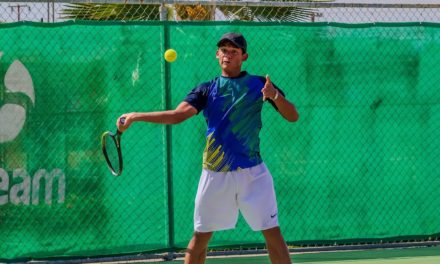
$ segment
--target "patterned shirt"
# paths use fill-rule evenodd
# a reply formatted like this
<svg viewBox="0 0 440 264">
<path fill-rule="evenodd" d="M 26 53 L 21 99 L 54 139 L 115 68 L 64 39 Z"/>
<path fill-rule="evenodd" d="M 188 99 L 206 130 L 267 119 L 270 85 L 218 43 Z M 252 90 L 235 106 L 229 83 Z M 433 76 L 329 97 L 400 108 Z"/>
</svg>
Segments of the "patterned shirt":
<svg viewBox="0 0 440 264">
<path fill-rule="evenodd" d="M 232 78 L 220 76 L 208 82 L 202 83 L 191 91 L 184 100 L 196 108 L 198 112 L 202 111 L 206 120 L 208 128 L 206 134 L 207 141 L 203 157 L 203 168 L 220 172 L 232 171 L 251 167 L 260 164 L 262 161 L 259 144 L 260 142 L 259 133 L 262 127 L 261 112 L 263 104 L 261 88 L 263 88 L 266 80 L 264 76 L 257 76 L 251 75 L 244 71 L 238 77 Z M 275 105 L 271 100 L 267 100 L 275 107 Z M 283 94 L 281 90 L 274 86 Z"/>
</svg>

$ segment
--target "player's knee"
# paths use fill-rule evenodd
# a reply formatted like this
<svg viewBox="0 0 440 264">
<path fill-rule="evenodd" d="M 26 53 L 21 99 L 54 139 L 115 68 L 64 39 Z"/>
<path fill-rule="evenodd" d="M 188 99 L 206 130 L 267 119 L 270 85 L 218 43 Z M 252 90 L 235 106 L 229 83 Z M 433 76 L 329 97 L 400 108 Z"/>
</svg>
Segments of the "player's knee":
<svg viewBox="0 0 440 264">
<path fill-rule="evenodd" d="M 195 231 L 193 235 L 193 238 L 197 244 L 201 244 L 202 245 L 206 244 L 207 245 L 209 241 L 212 236 L 213 233 L 211 232 L 201 232 Z"/>
<path fill-rule="evenodd" d="M 204 233 L 195 231 L 193 235 L 193 237 L 190 242 L 187 249 L 187 253 L 194 254 L 196 254 L 205 250 L 206 250 L 210 239 L 212 235 L 212 232 L 210 232 Z"/>
</svg>

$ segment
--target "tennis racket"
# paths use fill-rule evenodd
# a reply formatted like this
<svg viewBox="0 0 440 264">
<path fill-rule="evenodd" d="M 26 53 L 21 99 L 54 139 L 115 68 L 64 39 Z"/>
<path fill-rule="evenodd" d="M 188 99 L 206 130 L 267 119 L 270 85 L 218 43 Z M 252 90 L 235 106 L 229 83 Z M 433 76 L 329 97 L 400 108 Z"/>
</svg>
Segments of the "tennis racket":
<svg viewBox="0 0 440 264">
<path fill-rule="evenodd" d="M 121 147 L 121 137 L 122 133 L 117 129 L 116 133 L 110 132 L 112 131 L 107 131 L 102 134 L 101 139 L 102 151 L 106 161 L 108 167 L 113 175 L 117 176 L 121 175 L 123 168 L 123 161 Z M 121 118 L 120 121 L 121 124 L 124 124 L 126 118 Z"/>
</svg>

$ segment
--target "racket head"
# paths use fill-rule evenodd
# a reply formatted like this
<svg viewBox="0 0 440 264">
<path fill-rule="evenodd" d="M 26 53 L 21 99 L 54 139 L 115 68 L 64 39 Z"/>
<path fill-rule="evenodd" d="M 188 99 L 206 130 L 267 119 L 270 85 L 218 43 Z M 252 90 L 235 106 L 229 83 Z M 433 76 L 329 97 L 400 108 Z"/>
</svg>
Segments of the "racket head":
<svg viewBox="0 0 440 264">
<path fill-rule="evenodd" d="M 123 168 L 123 162 L 121 148 L 120 143 L 121 133 L 118 131 L 115 133 L 107 131 L 102 134 L 101 139 L 102 151 L 109 169 L 114 176 L 118 176 L 121 175 Z"/>
</svg>

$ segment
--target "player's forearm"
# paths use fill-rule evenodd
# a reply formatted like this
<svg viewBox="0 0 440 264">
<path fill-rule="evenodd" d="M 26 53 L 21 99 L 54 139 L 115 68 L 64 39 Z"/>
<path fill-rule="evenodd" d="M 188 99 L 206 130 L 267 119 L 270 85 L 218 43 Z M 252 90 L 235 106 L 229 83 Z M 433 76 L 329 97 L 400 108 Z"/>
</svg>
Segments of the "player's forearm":
<svg viewBox="0 0 440 264">
<path fill-rule="evenodd" d="M 299 119 L 299 115 L 297 111 L 295 106 L 283 96 L 280 94 L 278 98 L 274 101 L 281 115 L 287 120 L 291 122 L 295 122 Z"/>
<path fill-rule="evenodd" d="M 130 127 L 132 123 L 137 122 L 146 122 L 162 124 L 176 124 L 186 120 L 197 113 L 197 109 L 188 103 L 186 102 L 181 102 L 175 110 L 171 110 L 151 112 L 135 112 L 124 114 L 117 119 L 116 125 L 121 133 Z M 124 122 L 121 122 L 122 118 L 124 119 Z"/>
<path fill-rule="evenodd" d="M 138 121 L 146 122 L 162 124 L 176 124 L 181 122 L 184 120 L 183 116 L 179 115 L 175 110 L 166 110 L 168 111 L 148 112 L 142 112 L 130 113 L 129 118 L 134 122 L 140 122 Z"/>
</svg>

